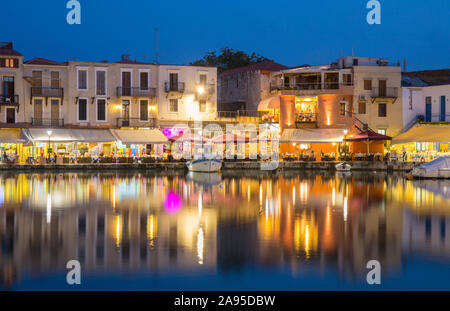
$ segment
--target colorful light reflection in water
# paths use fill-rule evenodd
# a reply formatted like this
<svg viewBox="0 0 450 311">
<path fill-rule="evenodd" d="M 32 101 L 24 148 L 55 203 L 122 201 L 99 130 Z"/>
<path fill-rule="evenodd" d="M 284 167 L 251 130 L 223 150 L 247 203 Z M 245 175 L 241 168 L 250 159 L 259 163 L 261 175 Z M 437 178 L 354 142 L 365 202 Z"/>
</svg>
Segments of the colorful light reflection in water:
<svg viewBox="0 0 450 311">
<path fill-rule="evenodd" d="M 170 212 L 168 213 L 173 214 L 180 210 L 182 206 L 182 200 L 178 194 L 173 191 L 170 191 L 166 196 L 164 203 L 164 206 L 167 212 Z"/>
</svg>

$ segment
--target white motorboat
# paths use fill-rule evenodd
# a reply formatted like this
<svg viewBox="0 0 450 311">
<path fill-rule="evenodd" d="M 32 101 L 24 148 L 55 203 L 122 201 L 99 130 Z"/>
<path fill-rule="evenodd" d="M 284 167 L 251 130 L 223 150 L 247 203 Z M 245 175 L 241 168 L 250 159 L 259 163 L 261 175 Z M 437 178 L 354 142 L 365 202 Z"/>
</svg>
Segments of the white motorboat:
<svg viewBox="0 0 450 311">
<path fill-rule="evenodd" d="M 351 171 L 351 165 L 347 164 L 349 163 L 343 162 L 338 164 L 335 167 L 337 171 L 343 172 L 347 172 Z"/>
<path fill-rule="evenodd" d="M 217 172 L 221 169 L 222 165 L 222 161 L 221 160 L 213 159 L 199 159 L 197 160 L 193 160 L 187 163 L 187 168 L 188 166 L 189 171 L 200 172 Z"/>
<path fill-rule="evenodd" d="M 428 163 L 426 163 L 414 168 L 412 171 L 412 176 L 415 178 L 450 178 L 450 157 L 440 157 Z"/>
</svg>

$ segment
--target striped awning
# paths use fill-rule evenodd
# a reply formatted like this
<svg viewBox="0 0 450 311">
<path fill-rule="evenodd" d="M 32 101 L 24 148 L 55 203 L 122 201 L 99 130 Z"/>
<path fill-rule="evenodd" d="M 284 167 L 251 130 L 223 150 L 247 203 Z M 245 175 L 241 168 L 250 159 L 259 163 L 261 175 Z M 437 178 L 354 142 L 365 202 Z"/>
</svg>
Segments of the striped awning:
<svg viewBox="0 0 450 311">
<path fill-rule="evenodd" d="M 429 142 L 446 143 L 450 143 L 450 124 L 438 124 L 434 125 L 422 124 L 418 124 L 413 127 L 409 130 L 393 138 L 392 143 L 395 144 L 413 142 Z"/>
<path fill-rule="evenodd" d="M 280 140 L 281 143 L 325 143 L 342 142 L 344 138 L 345 134 L 345 129 L 285 129 L 282 134 Z"/>
<path fill-rule="evenodd" d="M 117 140 L 112 134 L 110 130 L 106 129 L 52 129 L 30 128 L 27 134 L 30 139 L 34 142 L 45 142 L 49 141 L 49 139 L 53 142 L 77 142 L 96 143 L 100 143 L 113 142 Z"/>
<path fill-rule="evenodd" d="M 130 130 L 126 129 L 118 129 L 116 130 L 112 130 L 113 135 L 115 136 L 117 141 L 121 141 L 123 145 L 124 144 L 163 144 L 168 143 L 168 139 L 165 136 L 160 130 L 156 129 L 152 129 L 148 130 L 142 129 L 137 130 L 131 129 Z"/>
<path fill-rule="evenodd" d="M 27 137 L 24 132 L 20 129 L 0 129 L 0 143 L 21 143 L 23 144 L 28 142 L 29 141 Z"/>
</svg>

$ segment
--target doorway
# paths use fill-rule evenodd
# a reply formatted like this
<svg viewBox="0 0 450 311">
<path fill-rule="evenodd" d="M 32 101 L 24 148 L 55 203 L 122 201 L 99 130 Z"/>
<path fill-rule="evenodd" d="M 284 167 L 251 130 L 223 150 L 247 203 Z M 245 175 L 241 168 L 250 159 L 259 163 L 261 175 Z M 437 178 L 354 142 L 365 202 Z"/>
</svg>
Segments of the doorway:
<svg viewBox="0 0 450 311">
<path fill-rule="evenodd" d="M 17 123 L 16 122 L 16 113 L 15 108 L 6 108 L 6 123 L 11 124 Z"/>
</svg>

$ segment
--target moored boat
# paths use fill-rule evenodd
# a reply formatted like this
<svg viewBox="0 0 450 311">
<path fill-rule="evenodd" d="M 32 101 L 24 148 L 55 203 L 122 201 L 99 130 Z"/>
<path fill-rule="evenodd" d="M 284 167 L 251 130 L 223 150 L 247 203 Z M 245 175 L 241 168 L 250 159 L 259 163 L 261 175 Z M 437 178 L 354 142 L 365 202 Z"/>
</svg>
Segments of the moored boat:
<svg viewBox="0 0 450 311">
<path fill-rule="evenodd" d="M 337 171 L 347 172 L 351 171 L 351 165 L 347 164 L 349 163 L 344 162 L 337 164 L 335 167 Z"/>
<path fill-rule="evenodd" d="M 440 157 L 428 163 L 426 163 L 414 168 L 412 171 L 412 177 L 417 178 L 443 178 L 450 179 L 450 157 Z"/>
<path fill-rule="evenodd" d="M 187 163 L 187 168 L 188 166 L 189 171 L 200 172 L 218 172 L 221 168 L 222 164 L 222 160 L 212 159 L 196 159 L 198 160 L 193 160 Z"/>
</svg>

